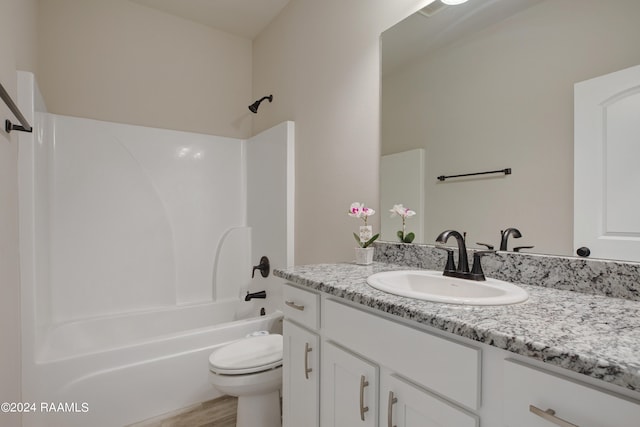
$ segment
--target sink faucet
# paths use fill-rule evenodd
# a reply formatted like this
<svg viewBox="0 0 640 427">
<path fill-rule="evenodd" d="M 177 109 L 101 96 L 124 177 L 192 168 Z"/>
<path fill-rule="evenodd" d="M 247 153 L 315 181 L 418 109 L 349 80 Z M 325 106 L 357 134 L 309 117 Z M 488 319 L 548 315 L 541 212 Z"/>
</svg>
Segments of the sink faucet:
<svg viewBox="0 0 640 427">
<path fill-rule="evenodd" d="M 507 229 L 503 231 L 501 229 L 501 237 L 500 250 L 502 251 L 506 251 L 507 249 L 507 245 L 509 236 L 513 234 L 513 238 L 518 238 L 522 237 L 521 233 L 518 229 L 514 228 L 507 228 Z"/>
<path fill-rule="evenodd" d="M 449 272 L 445 271 L 445 275 L 455 275 L 446 273 L 456 273 L 455 276 L 460 276 L 466 273 L 469 274 L 469 268 L 467 255 L 466 246 L 463 236 L 458 232 L 454 230 L 446 230 L 436 237 L 436 242 L 441 244 L 445 244 L 451 235 L 456 239 L 458 247 L 458 260 L 457 269 L 453 272 Z"/>
<path fill-rule="evenodd" d="M 435 248 L 447 250 L 447 264 L 444 269 L 443 276 L 453 277 L 471 280 L 480 281 L 486 280 L 481 265 L 481 257 L 487 254 L 491 254 L 496 252 L 492 250 L 478 251 L 474 251 L 473 269 L 469 270 L 465 239 L 460 233 L 454 230 L 446 230 L 436 237 L 436 243 L 445 244 L 451 235 L 456 239 L 458 246 L 458 265 L 456 269 L 452 256 L 453 249 L 440 247 Z"/>
</svg>

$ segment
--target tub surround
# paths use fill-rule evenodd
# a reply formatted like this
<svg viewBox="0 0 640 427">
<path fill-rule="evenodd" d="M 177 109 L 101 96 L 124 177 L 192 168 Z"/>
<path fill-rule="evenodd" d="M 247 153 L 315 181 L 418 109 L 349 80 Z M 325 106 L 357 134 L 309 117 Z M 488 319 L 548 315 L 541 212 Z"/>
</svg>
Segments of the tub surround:
<svg viewBox="0 0 640 427">
<path fill-rule="evenodd" d="M 47 114 L 32 73 L 18 72 L 18 105 L 33 125 L 34 132 L 19 135 L 21 312 L 22 400 L 27 402 L 85 402 L 90 409 L 85 413 L 24 412 L 22 420 L 23 427 L 115 426 L 127 424 L 220 395 L 207 381 L 207 359 L 215 347 L 259 330 L 272 329 L 265 324 L 270 316 L 256 317 L 262 308 L 268 313 L 277 314 L 281 279 L 251 277 L 251 266 L 266 254 L 275 265 L 291 265 L 293 246 L 291 220 L 293 201 L 293 122 L 284 122 L 246 140 Z M 268 300 L 241 301 L 245 293 L 267 289 Z M 264 205 L 265 193 L 270 197 L 268 213 L 256 208 Z"/>
<path fill-rule="evenodd" d="M 638 268 L 636 264 L 506 253 L 500 253 L 483 260 L 486 276 L 511 281 L 523 287 L 530 295 L 526 302 L 508 306 L 467 306 L 436 303 L 397 296 L 373 289 L 366 282 L 366 277 L 377 272 L 413 268 L 441 269 L 445 260 L 441 253 L 426 245 L 381 244 L 376 244 L 376 262 L 368 266 L 360 266 L 352 263 L 308 265 L 275 270 L 274 274 L 292 283 L 342 298 L 405 319 L 528 357 L 635 391 L 640 391 L 640 302 L 637 297 Z"/>
</svg>

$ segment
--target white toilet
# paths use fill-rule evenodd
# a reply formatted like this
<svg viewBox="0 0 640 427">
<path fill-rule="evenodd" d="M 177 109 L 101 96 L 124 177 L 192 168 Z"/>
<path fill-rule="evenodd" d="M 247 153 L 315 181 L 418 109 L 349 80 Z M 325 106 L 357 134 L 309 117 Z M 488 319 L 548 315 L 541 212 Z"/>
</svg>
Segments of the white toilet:
<svg viewBox="0 0 640 427">
<path fill-rule="evenodd" d="M 282 335 L 275 334 L 248 337 L 223 346 L 215 350 L 209 357 L 210 381 L 217 389 L 225 394 L 238 397 L 237 422 L 237 427 L 281 427 L 280 391 L 282 384 L 282 372 L 283 340 Z"/>
</svg>

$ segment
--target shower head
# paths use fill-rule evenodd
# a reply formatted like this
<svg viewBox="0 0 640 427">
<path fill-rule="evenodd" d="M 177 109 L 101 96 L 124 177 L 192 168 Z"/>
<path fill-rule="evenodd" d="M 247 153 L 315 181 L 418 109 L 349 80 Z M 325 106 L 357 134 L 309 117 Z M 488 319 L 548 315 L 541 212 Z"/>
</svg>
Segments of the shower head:
<svg viewBox="0 0 640 427">
<path fill-rule="evenodd" d="M 261 102 L 266 99 L 270 102 L 272 102 L 273 98 L 273 95 L 268 95 L 270 96 L 265 96 L 255 102 L 248 107 L 251 112 L 255 114 L 256 113 Z"/>
</svg>

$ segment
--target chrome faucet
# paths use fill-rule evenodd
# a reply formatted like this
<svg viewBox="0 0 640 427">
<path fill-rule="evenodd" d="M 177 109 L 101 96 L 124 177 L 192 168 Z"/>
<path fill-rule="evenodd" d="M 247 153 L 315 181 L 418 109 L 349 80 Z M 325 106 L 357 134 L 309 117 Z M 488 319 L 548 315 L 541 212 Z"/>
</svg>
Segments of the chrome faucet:
<svg viewBox="0 0 640 427">
<path fill-rule="evenodd" d="M 462 235 L 458 232 L 454 230 L 447 230 L 439 234 L 435 241 L 441 244 L 445 244 L 451 235 L 456 239 L 458 248 L 458 261 L 457 268 L 453 271 L 449 271 L 445 270 L 445 275 L 453 276 L 457 277 L 461 277 L 461 275 L 469 273 L 469 268 L 466 247 L 465 241 Z"/>
<path fill-rule="evenodd" d="M 518 229 L 514 228 L 507 228 L 505 231 L 501 230 L 501 238 L 500 249 L 501 251 L 505 251 L 507 250 L 507 246 L 508 240 L 510 235 L 513 235 L 513 238 L 520 238 L 522 237 L 521 233 Z"/>
<path fill-rule="evenodd" d="M 496 252 L 492 250 L 478 251 L 474 251 L 473 269 L 469 270 L 465 239 L 460 233 L 454 230 L 446 230 L 436 237 L 436 242 L 440 244 L 445 244 L 448 239 L 452 236 L 456 239 L 458 247 L 458 262 L 457 269 L 453 261 L 453 250 L 449 248 L 435 246 L 439 249 L 447 250 L 447 263 L 443 272 L 444 276 L 454 277 L 459 278 L 478 281 L 482 281 L 486 280 L 481 265 L 481 256 Z"/>
</svg>

